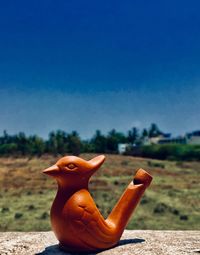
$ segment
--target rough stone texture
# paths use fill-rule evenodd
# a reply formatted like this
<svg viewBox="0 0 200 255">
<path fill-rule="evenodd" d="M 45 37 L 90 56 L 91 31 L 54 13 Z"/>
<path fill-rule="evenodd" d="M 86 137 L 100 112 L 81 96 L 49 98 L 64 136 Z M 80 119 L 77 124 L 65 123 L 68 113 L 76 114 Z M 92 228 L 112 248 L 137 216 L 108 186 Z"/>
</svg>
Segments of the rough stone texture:
<svg viewBox="0 0 200 255">
<path fill-rule="evenodd" d="M 120 254 L 127 255 L 171 255 L 192 254 L 190 255 L 200 254 L 200 231 L 154 231 L 148 230 L 142 231 L 138 230 L 134 231 L 130 230 L 126 230 L 123 235 L 117 247 L 97 253 L 104 255 L 122 255 Z M 62 255 L 71 254 L 62 251 L 58 248 L 57 241 L 53 233 L 51 232 L 33 232 L 29 233 L 15 232 L 2 232 L 0 235 L 0 254 L 3 255 L 9 254 L 20 255 L 27 255 L 31 254 L 40 255 Z"/>
</svg>

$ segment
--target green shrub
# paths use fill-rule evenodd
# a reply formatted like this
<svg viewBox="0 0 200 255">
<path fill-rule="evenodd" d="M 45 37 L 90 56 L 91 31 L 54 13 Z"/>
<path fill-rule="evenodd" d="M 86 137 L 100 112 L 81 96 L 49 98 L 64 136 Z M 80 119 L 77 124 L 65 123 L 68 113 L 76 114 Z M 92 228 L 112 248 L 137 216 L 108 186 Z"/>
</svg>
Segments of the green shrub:
<svg viewBox="0 0 200 255">
<path fill-rule="evenodd" d="M 17 144 L 13 143 L 8 143 L 10 144 L 1 144 L 0 147 L 0 155 L 8 155 L 16 153 L 17 149 Z"/>
<path fill-rule="evenodd" d="M 42 213 L 42 214 L 40 218 L 41 219 L 47 219 L 49 216 L 50 215 L 46 212 Z"/>
<path fill-rule="evenodd" d="M 17 219 L 21 218 L 23 215 L 23 213 L 17 213 L 19 212 L 15 213 L 15 214 L 14 218 Z"/>
<path fill-rule="evenodd" d="M 154 213 L 161 214 L 165 213 L 168 208 L 168 206 L 164 203 L 159 203 L 155 206 L 154 211 Z"/>
<path fill-rule="evenodd" d="M 28 210 L 34 210 L 35 208 L 35 206 L 31 204 L 31 205 L 28 206 Z"/>
<path fill-rule="evenodd" d="M 178 210 L 175 208 L 171 208 L 171 213 L 175 215 L 179 215 L 179 210 Z"/>
<path fill-rule="evenodd" d="M 9 208 L 7 207 L 3 207 L 1 210 L 2 214 L 3 213 L 9 212 Z"/>
<path fill-rule="evenodd" d="M 178 144 L 163 144 L 161 145 L 157 144 L 155 145 L 149 145 L 138 147 L 133 148 L 130 154 L 134 156 L 137 156 L 149 158 L 164 160 L 168 160 L 185 161 L 195 160 L 199 161 L 200 159 L 200 145 L 196 145 Z M 156 167 L 164 167 L 164 166 L 160 165 Z M 150 161 L 148 164 L 152 165 L 151 164 Z"/>
<path fill-rule="evenodd" d="M 163 168 L 164 170 L 165 166 L 163 163 L 157 162 L 148 161 L 148 166 L 152 167 L 156 167 Z"/>
<path fill-rule="evenodd" d="M 180 215 L 179 219 L 180 217 L 180 220 L 184 220 L 184 221 L 188 220 L 188 216 L 186 215 Z"/>
</svg>

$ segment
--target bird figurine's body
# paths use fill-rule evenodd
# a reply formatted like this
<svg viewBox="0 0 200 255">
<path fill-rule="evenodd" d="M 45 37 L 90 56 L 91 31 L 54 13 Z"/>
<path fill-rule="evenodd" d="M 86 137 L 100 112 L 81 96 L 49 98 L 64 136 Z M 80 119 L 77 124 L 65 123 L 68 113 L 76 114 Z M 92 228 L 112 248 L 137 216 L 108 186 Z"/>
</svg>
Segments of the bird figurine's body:
<svg viewBox="0 0 200 255">
<path fill-rule="evenodd" d="M 53 166 L 44 170 L 44 173 L 54 177 L 57 181 L 58 185 L 58 191 L 51 209 L 51 222 L 53 230 L 60 244 L 60 247 L 65 250 L 78 252 L 82 251 L 88 252 L 106 249 L 115 246 L 119 240 L 130 217 L 134 209 L 138 203 L 146 188 L 150 185 L 152 178 L 147 172 L 140 168 L 131 182 L 106 220 L 103 217 L 96 206 L 94 201 L 89 192 L 88 187 L 89 180 L 92 175 L 101 165 L 105 161 L 105 156 L 101 155 L 94 158 L 88 161 L 82 159 L 74 156 L 67 156 L 62 158 Z"/>
</svg>

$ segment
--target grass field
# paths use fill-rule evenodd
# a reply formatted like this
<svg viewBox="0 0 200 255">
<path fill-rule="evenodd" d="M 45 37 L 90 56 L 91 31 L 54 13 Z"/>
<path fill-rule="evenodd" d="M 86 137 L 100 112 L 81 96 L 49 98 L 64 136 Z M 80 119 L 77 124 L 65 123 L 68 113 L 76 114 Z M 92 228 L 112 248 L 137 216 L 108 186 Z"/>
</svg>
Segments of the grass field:
<svg viewBox="0 0 200 255">
<path fill-rule="evenodd" d="M 200 230 L 200 162 L 184 162 L 164 161 L 136 158 L 127 156 L 113 155 L 107 155 L 105 163 L 93 177 L 90 184 L 90 189 L 95 200 L 102 214 L 106 217 L 113 207 L 125 188 L 132 179 L 132 177 L 137 169 L 143 168 L 151 173 L 154 178 L 152 185 L 149 187 L 131 219 L 127 228 L 132 229 L 159 229 Z M 44 156 L 40 158 L 0 158 L 0 231 L 35 231 L 50 230 L 49 211 L 56 192 L 57 187 L 55 181 L 41 173 L 43 169 L 55 163 L 59 157 L 48 156 Z M 80 156 L 85 159 L 89 159 L 95 156 L 94 154 L 84 154 Z"/>
</svg>

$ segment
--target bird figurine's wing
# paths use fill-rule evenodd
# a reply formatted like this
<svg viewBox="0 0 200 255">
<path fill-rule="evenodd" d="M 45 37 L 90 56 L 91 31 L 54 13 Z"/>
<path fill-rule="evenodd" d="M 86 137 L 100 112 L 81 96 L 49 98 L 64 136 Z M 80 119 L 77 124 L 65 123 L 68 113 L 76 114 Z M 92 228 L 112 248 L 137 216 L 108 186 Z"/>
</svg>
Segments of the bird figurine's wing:
<svg viewBox="0 0 200 255">
<path fill-rule="evenodd" d="M 114 245 L 116 242 L 116 235 L 115 229 L 113 225 L 106 222 L 99 211 L 94 202 L 91 196 L 87 190 L 82 191 L 77 193 L 71 197 L 67 204 L 67 216 L 70 228 L 73 233 L 83 244 L 89 246 L 87 247 L 98 249 L 96 248 L 102 249 L 100 248 L 108 247 L 108 244 Z"/>
</svg>

